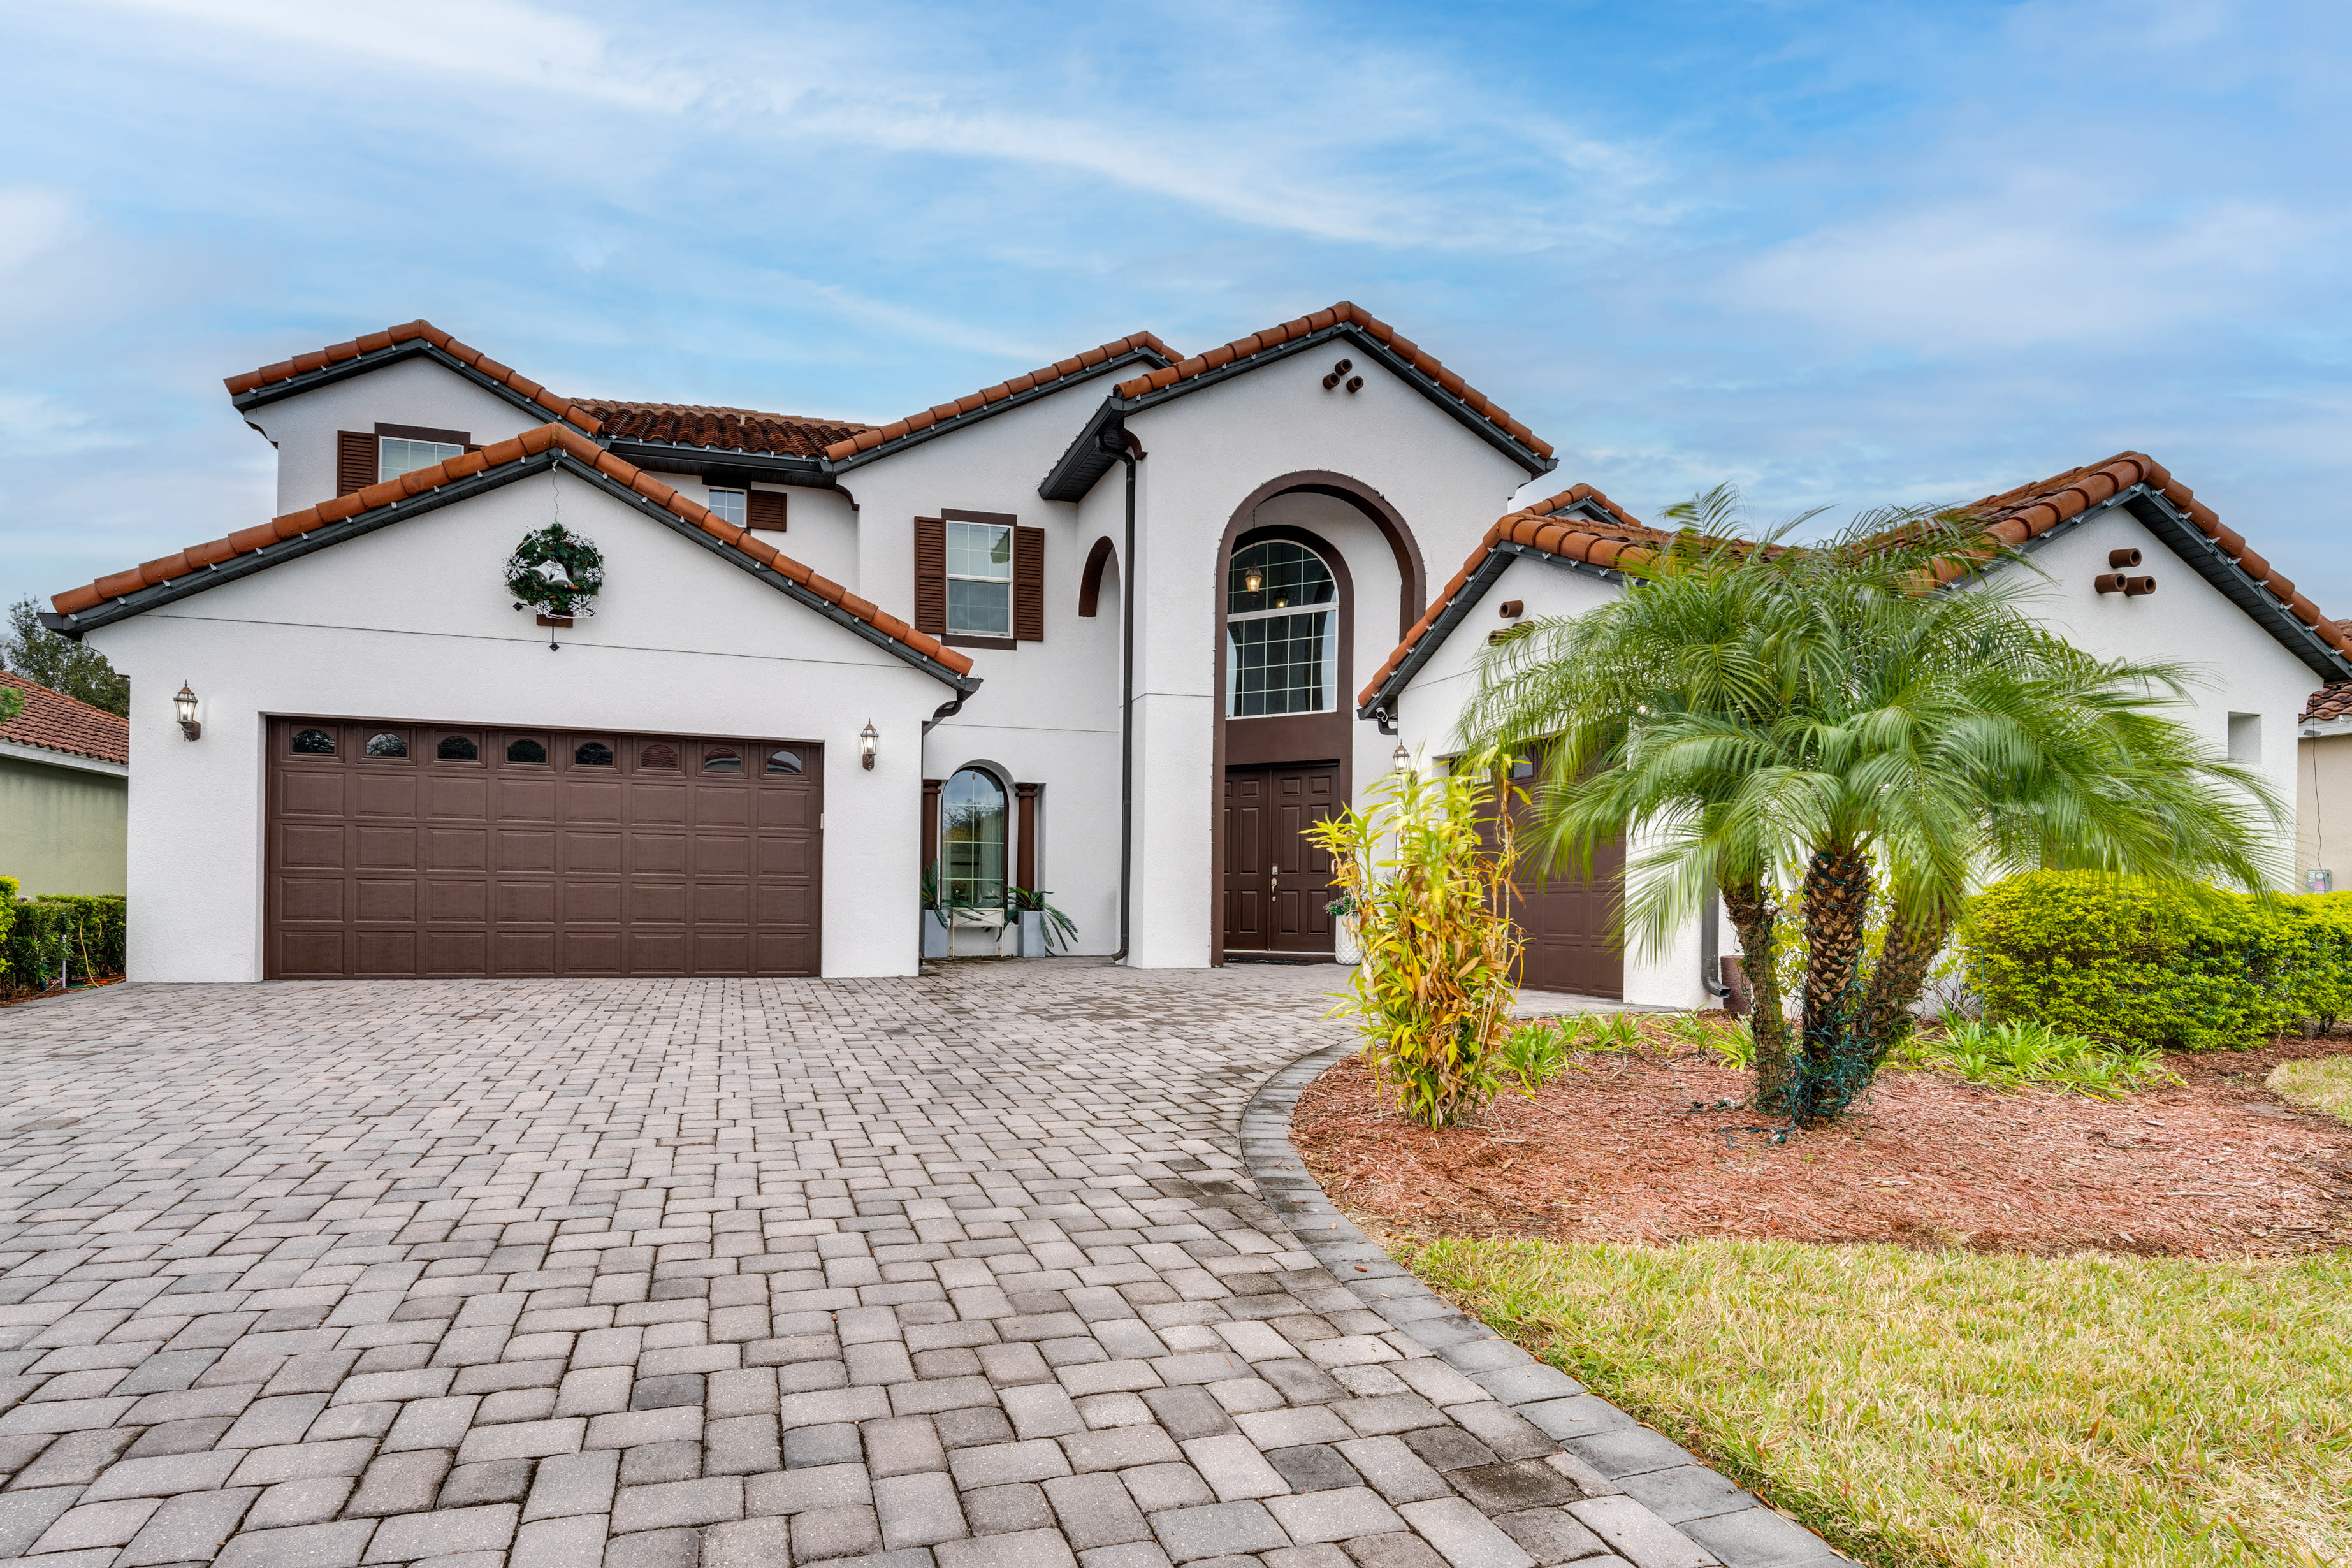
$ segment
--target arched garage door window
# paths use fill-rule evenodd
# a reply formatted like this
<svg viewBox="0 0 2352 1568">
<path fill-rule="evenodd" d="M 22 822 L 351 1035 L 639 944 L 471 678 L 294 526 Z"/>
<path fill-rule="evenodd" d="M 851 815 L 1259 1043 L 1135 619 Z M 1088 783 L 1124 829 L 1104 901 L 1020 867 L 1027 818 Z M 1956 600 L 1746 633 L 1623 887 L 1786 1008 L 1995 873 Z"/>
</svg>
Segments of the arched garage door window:
<svg viewBox="0 0 2352 1568">
<path fill-rule="evenodd" d="M 1005 905 L 1007 826 L 1006 795 L 1003 785 L 990 773 L 981 769 L 964 769 L 952 775 L 942 791 L 941 805 L 947 895 L 950 901 L 981 909 L 1003 909 Z"/>
<path fill-rule="evenodd" d="M 1336 586 L 1331 570 L 1313 550 L 1284 539 L 1250 545 L 1234 554 L 1229 582 L 1226 715 L 1234 718 L 1328 711 L 1333 708 L 1337 673 Z"/>
</svg>

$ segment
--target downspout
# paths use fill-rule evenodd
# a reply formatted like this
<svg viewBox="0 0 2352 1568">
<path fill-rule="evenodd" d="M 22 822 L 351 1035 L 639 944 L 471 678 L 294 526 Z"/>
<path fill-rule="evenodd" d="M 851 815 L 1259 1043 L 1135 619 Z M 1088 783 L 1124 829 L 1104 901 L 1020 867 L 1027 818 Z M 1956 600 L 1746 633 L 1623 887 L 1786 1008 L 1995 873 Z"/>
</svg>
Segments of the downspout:
<svg viewBox="0 0 2352 1568">
<path fill-rule="evenodd" d="M 1102 436 L 1107 447 L 1116 439 L 1115 454 L 1126 468 L 1121 601 L 1122 624 L 1120 844 L 1118 915 L 1118 946 L 1109 962 L 1123 963 L 1129 953 L 1133 834 L 1133 749 L 1132 724 L 1137 567 L 1136 563 L 1137 460 L 1144 456 L 1138 440 L 1122 427 Z"/>
<path fill-rule="evenodd" d="M 1732 996 L 1731 989 L 1723 982 L 1719 928 L 1722 917 L 1718 897 L 1710 885 L 1701 917 L 1700 978 L 1704 994 L 1719 1005 Z"/>
</svg>

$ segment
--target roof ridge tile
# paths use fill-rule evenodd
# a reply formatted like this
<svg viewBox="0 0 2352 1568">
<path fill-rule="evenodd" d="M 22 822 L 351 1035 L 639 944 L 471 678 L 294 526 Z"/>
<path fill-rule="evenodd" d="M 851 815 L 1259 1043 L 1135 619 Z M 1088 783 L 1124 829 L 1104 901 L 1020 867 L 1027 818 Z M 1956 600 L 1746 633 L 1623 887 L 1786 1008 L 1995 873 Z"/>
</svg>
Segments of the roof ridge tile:
<svg viewBox="0 0 2352 1568">
<path fill-rule="evenodd" d="M 1115 389 L 1118 397 L 1139 398 L 1334 325 L 1350 323 L 1392 351 L 1469 409 L 1505 432 L 1521 447 L 1541 458 L 1552 458 L 1554 448 L 1412 341 L 1351 302 L 1344 301 L 1237 340 L 1160 370 L 1122 382 Z"/>
<path fill-rule="evenodd" d="M 1021 391 L 1035 390 L 1107 363 L 1118 356 L 1142 348 L 1172 362 L 1178 355 L 1153 334 L 1145 331 L 1112 341 L 954 402 L 937 405 L 913 416 L 877 427 L 860 427 L 855 434 L 824 447 L 822 456 L 832 461 L 842 461 L 962 416 L 1013 395 L 1013 380 L 1031 383 Z M 992 399 L 987 394 L 1002 392 Z"/>
<path fill-rule="evenodd" d="M 599 429 L 599 421 L 586 410 L 481 353 L 422 318 L 225 379 L 224 384 L 233 397 L 328 366 L 389 349 L 402 342 L 423 340 L 479 374 L 541 406 L 560 420 L 565 420 L 593 434 Z"/>
</svg>

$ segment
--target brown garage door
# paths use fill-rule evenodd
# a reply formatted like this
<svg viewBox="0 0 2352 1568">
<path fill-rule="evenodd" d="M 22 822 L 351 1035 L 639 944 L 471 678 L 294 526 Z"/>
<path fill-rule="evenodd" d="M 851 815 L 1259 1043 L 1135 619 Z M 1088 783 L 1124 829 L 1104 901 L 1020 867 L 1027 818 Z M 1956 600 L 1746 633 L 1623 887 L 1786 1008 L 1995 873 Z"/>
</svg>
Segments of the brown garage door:
<svg viewBox="0 0 2352 1568">
<path fill-rule="evenodd" d="M 283 718 L 270 721 L 268 742 L 268 974 L 274 978 L 655 975 L 814 975 L 819 973 L 822 747 L 795 742 Z"/>
</svg>

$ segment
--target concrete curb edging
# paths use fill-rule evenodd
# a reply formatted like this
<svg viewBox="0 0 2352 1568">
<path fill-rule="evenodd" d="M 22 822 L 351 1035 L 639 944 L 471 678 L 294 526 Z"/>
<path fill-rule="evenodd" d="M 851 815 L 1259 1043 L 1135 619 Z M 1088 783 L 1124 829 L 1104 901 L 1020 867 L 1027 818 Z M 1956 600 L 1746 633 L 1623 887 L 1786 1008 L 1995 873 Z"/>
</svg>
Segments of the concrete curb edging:
<svg viewBox="0 0 2352 1568">
<path fill-rule="evenodd" d="M 1315 1259 L 1373 1311 L 1482 1387 L 1613 1484 L 1622 1497 L 1597 1497 L 1573 1510 L 1620 1554 L 1643 1568 L 1827 1568 L 1853 1562 L 1700 1462 L 1686 1450 L 1443 1300 L 1347 1219 L 1321 1189 L 1287 1137 L 1292 1113 L 1302 1089 L 1354 1047 L 1336 1046 L 1308 1053 L 1266 1079 L 1241 1116 L 1240 1139 L 1244 1163 L 1263 1199 Z"/>
</svg>

